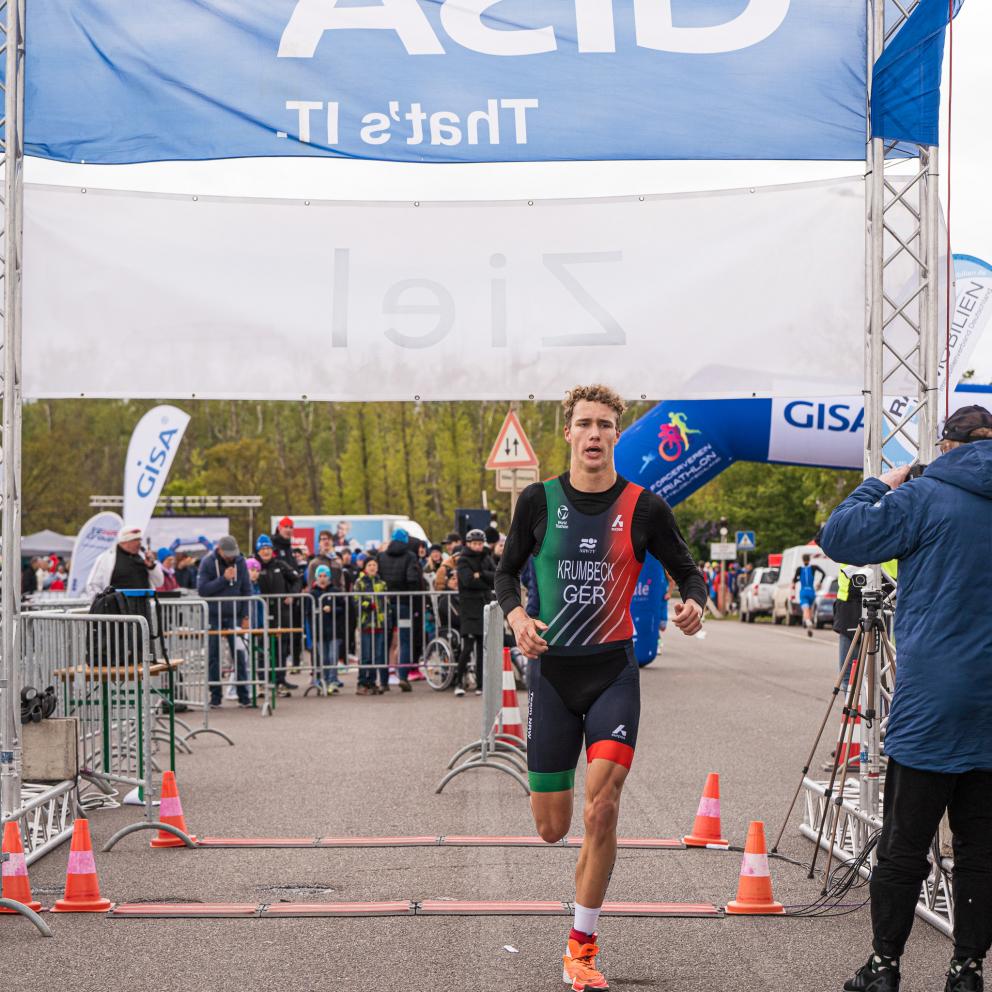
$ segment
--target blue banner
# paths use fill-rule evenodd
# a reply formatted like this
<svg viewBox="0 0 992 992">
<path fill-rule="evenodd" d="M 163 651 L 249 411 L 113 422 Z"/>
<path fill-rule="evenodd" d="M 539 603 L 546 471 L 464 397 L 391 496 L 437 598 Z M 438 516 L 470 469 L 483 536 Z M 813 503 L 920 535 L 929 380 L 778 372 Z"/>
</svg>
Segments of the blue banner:
<svg viewBox="0 0 992 992">
<path fill-rule="evenodd" d="M 865 139 L 866 33 L 864 0 L 443 0 L 33 0 L 27 4 L 26 140 L 27 154 L 72 162 L 111 163 L 263 156 L 331 156 L 416 162 L 644 159 L 753 159 L 862 160 Z"/>
<path fill-rule="evenodd" d="M 875 64 L 873 71 L 871 126 L 873 137 L 928 146 L 939 144 L 940 89 L 945 33 L 952 13 L 956 16 L 964 0 L 920 0 L 908 20 L 904 23 Z"/>
<path fill-rule="evenodd" d="M 658 494 L 671 505 L 679 504 L 737 460 L 834 468 L 862 469 L 864 445 L 864 409 L 860 397 L 814 398 L 663 401 L 622 433 L 614 453 L 618 474 Z M 657 656 L 659 623 L 663 615 L 665 586 L 660 565 L 649 553 L 641 572 L 630 609 L 635 626 L 635 654 L 640 665 L 649 664 Z M 960 385 L 955 390 L 951 409 L 977 402 L 992 406 L 992 386 Z M 906 464 L 914 457 L 893 438 L 886 444 L 885 455 L 894 464 Z M 958 275 L 958 312 L 969 302 L 969 288 L 956 264 Z M 976 271 L 989 271 L 986 263 L 973 259 Z M 984 393 L 989 399 L 984 401 L 973 393 Z M 890 406 L 903 401 L 893 397 Z"/>
</svg>

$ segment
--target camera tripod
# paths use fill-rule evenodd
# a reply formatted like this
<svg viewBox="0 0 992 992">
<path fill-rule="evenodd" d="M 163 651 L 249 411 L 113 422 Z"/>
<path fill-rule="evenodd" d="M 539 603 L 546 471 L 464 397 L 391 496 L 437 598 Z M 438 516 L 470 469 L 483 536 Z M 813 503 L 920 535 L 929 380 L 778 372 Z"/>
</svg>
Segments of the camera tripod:
<svg viewBox="0 0 992 992">
<path fill-rule="evenodd" d="M 877 813 L 881 770 L 880 731 L 883 666 L 887 666 L 893 678 L 895 673 L 895 657 L 885 628 L 882 591 L 868 587 L 862 578 L 862 614 L 850 647 L 833 688 L 828 706 L 801 773 L 800 780 L 771 852 L 776 853 L 825 731 L 837 696 L 845 692 L 841 721 L 828 783 L 824 793 L 824 809 L 819 825 L 814 854 L 808 877 L 813 878 L 828 819 L 831 823 L 823 895 L 828 884 L 849 770 L 849 756 L 856 720 L 860 719 L 867 733 L 861 743 L 859 803 L 863 811 Z"/>
</svg>

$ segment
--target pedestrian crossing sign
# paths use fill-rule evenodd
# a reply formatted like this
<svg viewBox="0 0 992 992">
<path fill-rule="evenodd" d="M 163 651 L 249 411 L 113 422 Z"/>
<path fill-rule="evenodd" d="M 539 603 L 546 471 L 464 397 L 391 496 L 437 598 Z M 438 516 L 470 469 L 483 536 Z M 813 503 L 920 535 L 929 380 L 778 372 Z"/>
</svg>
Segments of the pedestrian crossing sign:
<svg viewBox="0 0 992 992">
<path fill-rule="evenodd" d="M 736 543 L 738 551 L 753 551 L 756 545 L 755 538 L 755 533 L 750 531 L 738 531 L 736 534 Z"/>
</svg>

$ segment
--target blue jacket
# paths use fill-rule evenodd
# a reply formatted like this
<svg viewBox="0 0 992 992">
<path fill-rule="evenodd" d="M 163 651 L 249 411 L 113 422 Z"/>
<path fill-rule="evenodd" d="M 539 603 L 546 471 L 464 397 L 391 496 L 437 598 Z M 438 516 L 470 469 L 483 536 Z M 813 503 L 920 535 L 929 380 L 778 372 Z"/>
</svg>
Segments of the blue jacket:
<svg viewBox="0 0 992 992">
<path fill-rule="evenodd" d="M 223 577 L 226 566 L 222 566 L 215 551 L 211 551 L 201 560 L 197 578 L 197 591 L 200 596 L 206 599 L 225 597 L 250 597 L 253 593 L 245 558 L 240 554 L 234 563 L 236 570 L 236 579 L 232 582 Z M 238 625 L 242 619 L 249 615 L 249 602 L 245 600 L 234 602 L 229 601 L 208 604 L 209 618 L 212 629 L 230 629 Z"/>
<path fill-rule="evenodd" d="M 885 742 L 886 753 L 908 767 L 937 772 L 958 773 L 976 769 L 992 769 L 992 616 L 989 609 L 992 573 L 992 439 L 965 444 L 937 458 L 919 479 L 908 481 L 892 491 L 876 478 L 866 480 L 835 510 L 822 531 L 821 547 L 834 560 L 864 565 L 899 558 L 895 637 L 897 649 L 896 687 Z"/>
</svg>

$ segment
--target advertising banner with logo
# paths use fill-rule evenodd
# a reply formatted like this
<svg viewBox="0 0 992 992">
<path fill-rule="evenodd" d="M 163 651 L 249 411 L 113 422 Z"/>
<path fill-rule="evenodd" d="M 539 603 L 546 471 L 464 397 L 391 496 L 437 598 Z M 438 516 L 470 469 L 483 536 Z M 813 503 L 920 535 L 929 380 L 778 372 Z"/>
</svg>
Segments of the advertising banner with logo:
<svg viewBox="0 0 992 992">
<path fill-rule="evenodd" d="M 84 524 L 77 535 L 71 557 L 70 571 L 67 586 L 68 597 L 79 597 L 84 595 L 85 586 L 97 558 L 114 545 L 123 522 L 121 516 L 111 511 L 104 511 L 93 516 Z"/>
<path fill-rule="evenodd" d="M 264 156 L 329 156 L 419 162 L 645 159 L 753 159 L 862 160 L 864 153 L 866 73 L 865 0 L 392 0 L 33 0 L 27 5 L 26 154 L 75 162 L 112 163 Z"/>
<path fill-rule="evenodd" d="M 715 363 L 772 377 L 818 377 L 827 396 L 861 380 L 864 291 L 864 181 L 857 179 L 687 195 L 469 203 L 354 203 L 167 196 L 34 186 L 25 189 L 25 255 L 44 263 L 24 267 L 24 394 L 29 397 L 354 399 L 355 383 L 373 380 L 377 400 L 560 398 L 574 383 L 575 369 L 592 369 L 628 398 L 685 395 L 691 379 L 693 396 L 754 395 L 742 379 L 732 390 L 699 374 Z M 134 376 L 134 355 L 155 375 Z"/>
<path fill-rule="evenodd" d="M 672 506 L 684 500 L 737 460 L 861 470 L 864 463 L 864 405 L 861 396 L 852 394 L 832 396 L 785 396 L 744 399 L 663 401 L 623 432 L 615 450 L 619 474 L 663 497 Z M 992 387 L 959 383 L 973 351 L 992 317 L 992 266 L 972 255 L 954 255 L 955 303 L 949 327 L 951 410 L 976 403 L 992 406 Z M 655 592 L 660 566 L 648 555 L 638 583 L 638 596 L 632 609 L 639 636 L 634 647 L 642 665 L 655 658 L 660 600 Z M 913 456 L 896 435 L 887 441 L 884 455 L 895 465 L 909 464 Z M 915 398 L 894 396 L 885 400 L 891 415 L 901 417 L 915 404 Z M 947 348 L 940 355 L 939 377 L 944 386 Z M 915 424 L 911 421 L 905 429 L 915 436 Z M 761 554 L 776 549 L 760 548 Z"/>
<path fill-rule="evenodd" d="M 123 520 L 126 527 L 146 528 L 162 491 L 177 450 L 190 419 L 189 415 L 174 406 L 162 405 L 149 410 L 136 425 L 129 444 L 125 467 L 123 506 Z"/>
</svg>

